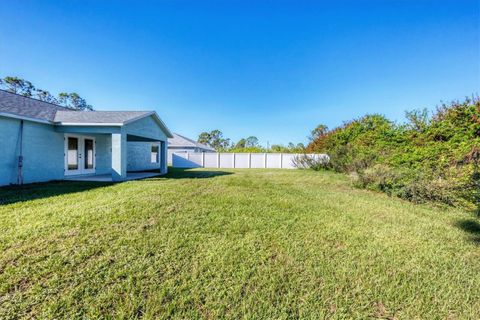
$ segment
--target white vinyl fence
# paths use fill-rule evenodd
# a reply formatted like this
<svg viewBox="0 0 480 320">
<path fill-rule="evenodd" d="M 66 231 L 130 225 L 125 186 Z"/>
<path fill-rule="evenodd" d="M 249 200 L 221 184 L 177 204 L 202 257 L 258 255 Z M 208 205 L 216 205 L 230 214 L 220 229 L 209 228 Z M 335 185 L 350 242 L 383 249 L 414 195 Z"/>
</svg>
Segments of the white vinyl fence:
<svg viewBox="0 0 480 320">
<path fill-rule="evenodd" d="M 208 168 L 270 168 L 295 169 L 296 167 L 293 160 L 296 156 L 305 156 L 302 154 L 278 153 L 199 153 L 179 152 L 172 154 L 172 165 L 176 168 L 197 168 L 201 167 Z M 307 154 L 306 156 L 318 159 L 328 162 L 330 158 L 325 154 Z"/>
</svg>

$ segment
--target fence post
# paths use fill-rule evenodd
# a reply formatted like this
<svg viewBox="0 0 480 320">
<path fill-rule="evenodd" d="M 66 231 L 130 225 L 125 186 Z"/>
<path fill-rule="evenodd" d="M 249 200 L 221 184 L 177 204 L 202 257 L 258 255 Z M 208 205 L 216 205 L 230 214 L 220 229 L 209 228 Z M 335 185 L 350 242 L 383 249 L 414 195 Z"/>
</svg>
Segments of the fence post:
<svg viewBox="0 0 480 320">
<path fill-rule="evenodd" d="M 217 168 L 220 168 L 220 153 L 217 153 Z"/>
<path fill-rule="evenodd" d="M 233 168 L 235 168 L 235 153 L 233 153 L 233 160 L 232 158 L 233 164 Z"/>
<path fill-rule="evenodd" d="M 264 153 L 264 168 L 267 168 L 267 153 Z"/>
<path fill-rule="evenodd" d="M 202 152 L 202 167 L 205 167 L 205 152 Z"/>
<path fill-rule="evenodd" d="M 248 168 L 251 168 L 251 153 L 249 153 L 248 162 Z"/>
<path fill-rule="evenodd" d="M 280 153 L 280 167 L 282 170 L 283 166 L 283 153 Z"/>
</svg>

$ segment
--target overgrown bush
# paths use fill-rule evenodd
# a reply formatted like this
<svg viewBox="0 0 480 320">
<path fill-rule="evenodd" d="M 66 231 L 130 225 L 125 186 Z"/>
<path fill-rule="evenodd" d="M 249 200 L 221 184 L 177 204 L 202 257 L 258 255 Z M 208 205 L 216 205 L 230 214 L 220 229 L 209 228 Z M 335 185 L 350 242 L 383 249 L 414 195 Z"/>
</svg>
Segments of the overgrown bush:
<svg viewBox="0 0 480 320">
<path fill-rule="evenodd" d="M 325 154 L 317 155 L 300 154 L 293 157 L 292 162 L 294 167 L 302 169 L 310 169 L 318 171 L 323 169 L 327 169 L 330 158 Z"/>
<path fill-rule="evenodd" d="M 407 123 L 397 124 L 378 114 L 370 115 L 348 122 L 332 130 L 325 130 L 311 142 L 306 152 L 327 153 L 330 157 L 329 168 L 339 172 L 349 173 L 354 179 L 354 184 L 359 187 L 377 190 L 415 202 L 436 201 L 457 207 L 480 208 L 480 175 L 478 171 L 478 162 L 480 151 L 480 100 L 476 98 L 442 105 L 431 115 L 426 110 L 418 110 L 406 113 Z"/>
</svg>

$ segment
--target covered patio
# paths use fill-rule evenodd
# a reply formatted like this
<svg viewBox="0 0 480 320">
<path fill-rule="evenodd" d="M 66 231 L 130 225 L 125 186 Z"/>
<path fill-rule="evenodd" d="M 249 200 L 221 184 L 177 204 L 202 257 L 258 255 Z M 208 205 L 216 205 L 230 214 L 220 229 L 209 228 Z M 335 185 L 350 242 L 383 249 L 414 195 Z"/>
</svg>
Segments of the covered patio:
<svg viewBox="0 0 480 320">
<path fill-rule="evenodd" d="M 65 180 L 76 181 L 123 181 L 147 178 L 167 173 L 167 138 L 172 135 L 154 112 L 97 112 L 94 117 L 88 111 L 80 115 L 57 114 L 56 120 L 62 120 L 57 123 L 56 131 L 64 134 L 65 148 Z M 88 116 L 90 123 L 86 122 L 83 118 L 77 118 Z"/>
</svg>

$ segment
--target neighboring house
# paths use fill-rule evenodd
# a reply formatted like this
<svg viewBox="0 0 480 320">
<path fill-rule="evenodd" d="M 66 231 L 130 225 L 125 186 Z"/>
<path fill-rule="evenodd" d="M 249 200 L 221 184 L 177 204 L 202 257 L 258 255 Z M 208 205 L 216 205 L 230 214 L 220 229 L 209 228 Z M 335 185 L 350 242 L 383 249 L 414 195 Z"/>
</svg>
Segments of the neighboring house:
<svg viewBox="0 0 480 320">
<path fill-rule="evenodd" d="M 172 162 L 172 153 L 185 152 L 197 153 L 206 152 L 216 152 L 214 148 L 198 142 L 175 133 L 173 133 L 173 137 L 168 139 L 168 163 L 171 164 Z"/>
<path fill-rule="evenodd" d="M 116 181 L 126 180 L 128 171 L 144 171 L 157 170 L 164 175 L 167 171 L 167 151 L 168 139 L 173 135 L 154 111 L 76 111 L 49 103 L 0 90 L 0 185 L 58 180 L 85 175 L 111 175 L 111 180 Z"/>
</svg>

